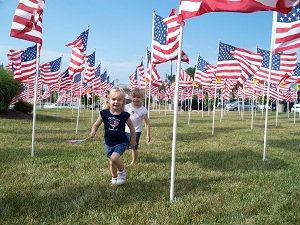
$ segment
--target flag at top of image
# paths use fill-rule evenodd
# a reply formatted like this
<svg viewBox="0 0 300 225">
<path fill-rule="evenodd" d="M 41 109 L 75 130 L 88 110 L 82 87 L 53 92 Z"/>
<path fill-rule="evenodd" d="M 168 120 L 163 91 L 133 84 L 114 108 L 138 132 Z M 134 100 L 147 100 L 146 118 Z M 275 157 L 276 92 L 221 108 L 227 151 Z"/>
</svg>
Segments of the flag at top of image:
<svg viewBox="0 0 300 225">
<path fill-rule="evenodd" d="M 283 13 L 288 13 L 292 8 L 292 7 L 297 5 L 300 1 L 298 0 L 221 0 L 223 1 L 217 0 L 180 0 L 180 20 L 184 20 L 211 12 L 233 12 L 250 13 L 258 11 L 277 11 Z"/>
<path fill-rule="evenodd" d="M 299 4 L 293 8 L 288 14 L 279 13 L 277 14 L 277 18 L 274 25 L 275 26 L 274 45 L 274 49 L 275 53 L 282 52 L 288 50 L 294 49 L 300 47 L 300 6 Z"/>
<path fill-rule="evenodd" d="M 89 29 L 85 30 L 87 31 L 82 32 L 76 40 L 68 44 L 66 44 L 67 47 L 71 47 L 72 49 L 69 66 L 69 75 L 72 77 L 75 73 L 80 72 L 82 72 L 84 69 L 85 60 L 84 60 L 86 52 L 88 37 Z"/>
<path fill-rule="evenodd" d="M 173 9 L 170 16 L 166 18 L 162 18 L 162 17 L 154 13 L 154 36 L 152 48 L 153 56 L 153 63 L 159 64 L 160 63 L 166 62 L 170 60 L 177 60 L 178 54 L 179 43 L 180 25 L 177 21 L 178 21 L 178 16 Z M 182 50 L 182 54 L 181 61 L 189 63 L 188 56 Z"/>
<path fill-rule="evenodd" d="M 20 0 L 20 1 L 15 12 L 10 32 L 10 36 L 13 37 L 30 41 L 37 43 L 42 44 L 42 17 L 43 11 L 45 4 L 45 0 Z"/>
</svg>

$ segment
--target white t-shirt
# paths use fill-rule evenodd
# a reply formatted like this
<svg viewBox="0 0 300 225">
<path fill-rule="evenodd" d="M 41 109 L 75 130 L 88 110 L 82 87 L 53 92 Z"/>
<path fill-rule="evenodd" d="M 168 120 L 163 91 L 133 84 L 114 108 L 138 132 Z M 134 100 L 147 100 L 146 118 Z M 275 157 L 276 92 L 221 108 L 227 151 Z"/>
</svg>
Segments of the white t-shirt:
<svg viewBox="0 0 300 225">
<path fill-rule="evenodd" d="M 135 132 L 142 132 L 142 121 L 145 115 L 147 115 L 147 109 L 143 106 L 142 106 L 138 108 L 134 108 L 132 104 L 133 103 L 130 103 L 125 105 L 125 111 L 129 113 L 130 113 L 130 119 L 132 120 L 134 128 L 135 128 Z M 126 123 L 126 126 L 125 131 L 129 133 L 130 131 L 130 130 Z"/>
</svg>

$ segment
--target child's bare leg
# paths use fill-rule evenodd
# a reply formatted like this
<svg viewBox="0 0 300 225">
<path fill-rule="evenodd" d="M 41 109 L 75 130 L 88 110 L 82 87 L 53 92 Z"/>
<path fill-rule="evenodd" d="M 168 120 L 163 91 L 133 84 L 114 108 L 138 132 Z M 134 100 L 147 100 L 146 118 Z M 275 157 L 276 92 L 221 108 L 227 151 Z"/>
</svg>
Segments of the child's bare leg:
<svg viewBox="0 0 300 225">
<path fill-rule="evenodd" d="M 118 170 L 116 166 L 111 159 L 110 161 L 109 159 L 110 165 L 110 169 L 112 177 L 115 178 L 117 177 L 117 170 Z"/>
<path fill-rule="evenodd" d="M 124 166 L 120 159 L 120 155 L 117 153 L 115 152 L 111 155 L 110 160 L 114 166 L 115 166 L 117 170 L 122 171 L 124 168 Z"/>
<path fill-rule="evenodd" d="M 138 158 L 138 153 L 137 149 L 132 149 L 132 160 L 130 165 L 131 165 L 137 162 Z"/>
</svg>

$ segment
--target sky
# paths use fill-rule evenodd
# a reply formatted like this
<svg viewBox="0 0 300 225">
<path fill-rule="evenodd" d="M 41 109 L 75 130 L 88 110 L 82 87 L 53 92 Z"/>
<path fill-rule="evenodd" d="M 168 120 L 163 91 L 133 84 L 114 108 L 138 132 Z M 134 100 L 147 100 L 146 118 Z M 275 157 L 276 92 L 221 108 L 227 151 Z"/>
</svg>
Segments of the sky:
<svg viewBox="0 0 300 225">
<path fill-rule="evenodd" d="M 170 14 L 172 8 L 179 9 L 179 0 L 121 0 L 117 1 L 105 0 L 46 0 L 43 17 L 43 44 L 40 63 L 49 62 L 63 55 L 62 71 L 67 69 L 72 49 L 64 45 L 73 41 L 90 26 L 87 48 L 88 55 L 96 49 L 96 66 L 101 62 L 101 70 L 107 69 L 111 81 L 115 79 L 115 84 L 129 84 L 129 77 L 140 63 L 142 56 L 145 60 L 146 47 L 151 49 L 152 23 L 153 11 L 165 18 Z M 257 12 L 248 14 L 223 12 L 225 13 L 209 13 L 186 21 L 183 33 L 183 49 L 189 56 L 190 64 L 182 63 L 182 68 L 194 67 L 198 55 L 214 66 L 217 62 L 219 41 L 255 52 L 257 47 L 270 50 L 272 23 L 272 12 Z M 19 0 L 0 0 L 0 63 L 7 64 L 7 50 L 12 49 L 25 49 L 35 43 L 10 37 L 10 30 L 13 16 Z M 171 71 L 171 63 L 168 62 L 157 66 L 158 71 L 163 81 Z M 172 65 L 173 75 L 176 70 L 175 61 Z"/>
</svg>

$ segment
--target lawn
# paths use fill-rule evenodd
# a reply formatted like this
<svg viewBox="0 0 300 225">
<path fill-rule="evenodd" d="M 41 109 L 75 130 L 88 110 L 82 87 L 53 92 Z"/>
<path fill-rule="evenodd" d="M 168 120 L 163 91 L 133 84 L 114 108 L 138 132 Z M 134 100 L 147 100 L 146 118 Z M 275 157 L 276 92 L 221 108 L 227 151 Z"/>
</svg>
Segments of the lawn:
<svg viewBox="0 0 300 225">
<path fill-rule="evenodd" d="M 267 161 L 262 161 L 264 126 L 264 120 L 258 111 L 254 118 L 253 129 L 251 129 L 251 115 L 246 111 L 242 121 L 238 112 L 227 112 L 220 122 L 220 112 L 216 112 L 214 135 L 212 135 L 212 114 L 193 112 L 188 126 L 188 112 L 179 112 L 178 117 L 176 154 L 175 201 L 170 202 L 170 180 L 172 129 L 173 117 L 172 112 L 160 112 L 152 111 L 150 115 L 152 143 L 148 146 L 145 141 L 145 132 L 142 133 L 139 152 L 140 160 L 138 164 L 128 168 L 129 176 L 126 184 L 116 187 L 110 187 L 110 174 L 103 144 L 103 126 L 99 129 L 96 140 L 75 145 L 65 142 L 69 139 L 80 139 L 88 136 L 91 125 L 91 111 L 83 110 L 80 116 L 78 135 L 75 131 L 77 112 L 66 109 L 37 111 L 35 155 L 31 158 L 31 142 L 32 120 L 0 119 L 0 172 L 1 176 L 0 189 L 0 224 L 122 224 L 263 224 L 300 224 L 300 119 L 297 114 L 295 125 L 293 114 L 288 118 L 286 113 L 279 113 L 278 126 L 275 126 L 275 112 L 269 112 L 267 139 Z M 129 150 L 121 157 L 126 164 L 131 162 L 130 153 Z"/>
</svg>

